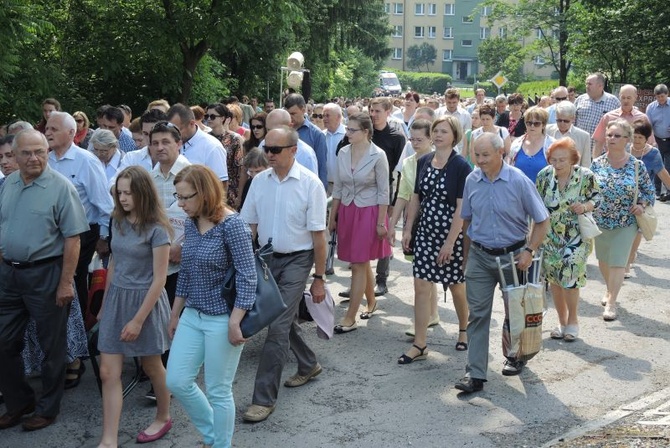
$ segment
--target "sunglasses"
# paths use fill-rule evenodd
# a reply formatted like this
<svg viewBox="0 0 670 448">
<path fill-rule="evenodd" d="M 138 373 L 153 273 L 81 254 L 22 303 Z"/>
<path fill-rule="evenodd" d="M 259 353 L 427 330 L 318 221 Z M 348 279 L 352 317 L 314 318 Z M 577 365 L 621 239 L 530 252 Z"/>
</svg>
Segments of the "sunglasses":
<svg viewBox="0 0 670 448">
<path fill-rule="evenodd" d="M 264 126 L 262 125 L 252 125 L 250 126 L 252 130 L 259 130 L 264 129 Z"/>
<path fill-rule="evenodd" d="M 606 137 L 609 138 L 615 139 L 619 139 L 623 137 L 623 135 L 619 134 L 606 134 Z"/>
<path fill-rule="evenodd" d="M 313 113 L 311 117 L 314 119 L 323 119 L 323 114 L 319 114 Z"/>
<path fill-rule="evenodd" d="M 566 124 L 571 123 L 571 120 L 565 119 L 558 119 L 557 117 L 556 122 L 559 123 L 564 123 Z"/>
<path fill-rule="evenodd" d="M 206 120 L 215 120 L 217 118 L 221 117 L 221 115 L 211 115 L 205 114 L 203 118 Z"/>
<path fill-rule="evenodd" d="M 527 121 L 526 124 L 527 126 L 532 127 L 537 127 L 542 126 L 542 122 L 540 121 Z"/>
<path fill-rule="evenodd" d="M 290 148 L 296 145 L 276 146 L 269 146 L 265 145 L 263 149 L 264 149 L 265 153 L 271 153 L 276 155 L 281 153 L 285 148 Z"/>
<path fill-rule="evenodd" d="M 76 119 L 76 121 L 75 119 L 76 123 L 84 123 L 84 120 L 82 119 Z"/>
<path fill-rule="evenodd" d="M 563 101 L 567 100 L 567 97 L 555 97 L 555 100 L 558 101 Z"/>
</svg>

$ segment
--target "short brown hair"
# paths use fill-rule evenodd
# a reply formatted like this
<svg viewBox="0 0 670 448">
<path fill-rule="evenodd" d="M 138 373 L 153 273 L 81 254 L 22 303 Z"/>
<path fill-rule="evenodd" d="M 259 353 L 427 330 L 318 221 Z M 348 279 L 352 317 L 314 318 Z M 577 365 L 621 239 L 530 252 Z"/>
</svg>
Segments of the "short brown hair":
<svg viewBox="0 0 670 448">
<path fill-rule="evenodd" d="M 574 165 L 578 163 L 580 159 L 580 154 L 576 147 L 574 140 L 568 137 L 564 137 L 552 143 L 549 147 L 546 156 L 548 162 L 554 152 L 560 150 L 567 150 L 570 154 L 571 164 Z"/>
<path fill-rule="evenodd" d="M 452 99 L 456 98 L 460 99 L 460 93 L 459 89 L 455 88 L 448 88 L 445 92 L 445 97 L 448 99 Z"/>
<path fill-rule="evenodd" d="M 508 104 L 510 105 L 519 104 L 523 104 L 524 100 L 524 96 L 522 94 L 518 93 L 512 93 L 508 98 Z"/>
<path fill-rule="evenodd" d="M 391 110 L 393 105 L 392 104 L 391 100 L 387 97 L 376 97 L 371 99 L 369 104 L 370 106 L 379 105 L 377 104 L 382 105 L 383 109 L 387 111 Z"/>
<path fill-rule="evenodd" d="M 652 133 L 652 127 L 648 120 L 644 119 L 640 119 L 632 122 L 633 130 L 634 134 L 638 134 L 643 135 L 648 140 Z"/>
<path fill-rule="evenodd" d="M 460 143 L 464 133 L 462 126 L 458 118 L 452 115 L 443 115 L 435 120 L 432 124 L 431 129 L 431 133 L 433 133 L 436 127 L 443 122 L 447 122 L 451 129 L 454 135 L 454 140 L 451 147 L 454 147 Z"/>
<path fill-rule="evenodd" d="M 491 105 L 487 104 L 482 104 L 476 108 L 478 111 L 480 117 L 483 115 L 488 115 L 492 117 L 493 118 L 495 118 L 496 112 L 496 111 Z"/>
<path fill-rule="evenodd" d="M 175 177 L 173 184 L 175 185 L 181 182 L 185 182 L 191 185 L 196 191 L 197 211 L 196 215 L 204 217 L 210 221 L 217 224 L 223 219 L 225 207 L 223 185 L 216 175 L 211 169 L 203 165 L 195 164 L 183 168 Z"/>
</svg>

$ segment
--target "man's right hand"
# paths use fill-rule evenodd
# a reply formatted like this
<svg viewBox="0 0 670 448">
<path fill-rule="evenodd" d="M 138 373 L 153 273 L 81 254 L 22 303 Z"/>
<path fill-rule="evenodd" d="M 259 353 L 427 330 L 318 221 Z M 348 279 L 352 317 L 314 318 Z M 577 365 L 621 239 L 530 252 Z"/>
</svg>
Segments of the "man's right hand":
<svg viewBox="0 0 670 448">
<path fill-rule="evenodd" d="M 56 302 L 57 306 L 62 307 L 68 304 L 73 300 L 75 295 L 74 288 L 72 283 L 62 283 L 62 282 L 58 285 L 56 297 Z"/>
</svg>

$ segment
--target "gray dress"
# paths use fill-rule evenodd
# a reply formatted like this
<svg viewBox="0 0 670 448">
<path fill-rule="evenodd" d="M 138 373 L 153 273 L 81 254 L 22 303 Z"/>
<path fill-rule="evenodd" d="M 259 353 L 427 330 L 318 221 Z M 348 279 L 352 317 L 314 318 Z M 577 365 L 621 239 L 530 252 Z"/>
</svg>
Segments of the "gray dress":
<svg viewBox="0 0 670 448">
<path fill-rule="evenodd" d="M 102 314 L 100 322 L 98 348 L 102 353 L 115 354 L 122 354 L 126 356 L 146 356 L 163 354 L 169 347 L 167 328 L 170 314 L 170 307 L 165 289 L 144 323 L 137 339 L 131 342 L 124 342 L 120 340 L 121 331 L 126 324 L 133 319 L 144 300 L 153 279 L 153 248 L 169 244 L 169 238 L 166 230 L 161 225 L 153 225 L 141 234 L 124 219 L 120 227 L 113 221 L 111 231 L 113 235 L 111 246 L 114 262 L 113 276 L 102 307 Z"/>
</svg>

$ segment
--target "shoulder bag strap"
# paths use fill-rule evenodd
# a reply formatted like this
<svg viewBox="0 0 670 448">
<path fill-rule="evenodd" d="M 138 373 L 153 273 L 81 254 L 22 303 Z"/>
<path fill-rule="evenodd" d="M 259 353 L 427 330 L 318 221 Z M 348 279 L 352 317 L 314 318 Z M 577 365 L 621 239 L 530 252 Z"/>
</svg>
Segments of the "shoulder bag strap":
<svg viewBox="0 0 670 448">
<path fill-rule="evenodd" d="M 639 190 L 638 192 L 638 178 L 639 174 L 638 169 L 638 165 L 639 161 L 636 159 L 634 163 L 635 163 L 635 192 L 633 204 L 634 205 L 638 204 L 637 203 Z"/>
</svg>

